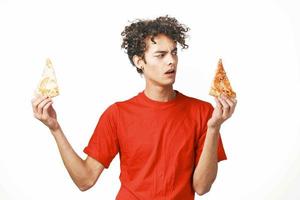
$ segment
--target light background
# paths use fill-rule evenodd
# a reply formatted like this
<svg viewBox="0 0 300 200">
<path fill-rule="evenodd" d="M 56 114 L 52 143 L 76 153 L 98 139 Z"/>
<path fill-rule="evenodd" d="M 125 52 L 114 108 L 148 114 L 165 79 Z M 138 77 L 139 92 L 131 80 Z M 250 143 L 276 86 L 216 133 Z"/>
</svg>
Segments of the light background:
<svg viewBox="0 0 300 200">
<path fill-rule="evenodd" d="M 168 14 L 190 27 L 189 50 L 179 51 L 179 68 L 174 88 L 185 94 L 214 103 L 208 92 L 219 56 L 223 58 L 224 65 L 232 84 L 238 95 L 238 104 L 234 116 L 222 126 L 222 136 L 229 160 L 220 163 L 218 177 L 209 193 L 195 199 L 268 200 L 300 200 L 300 135 L 299 105 L 300 79 L 300 25 L 299 2 L 290 0 L 257 0 L 245 1 L 239 0 L 181 1 L 177 0 L 127 1 L 66 1 L 0 0 L 0 86 L 1 91 L 0 106 L 0 200 L 105 199 L 114 199 L 120 186 L 119 177 L 119 158 L 117 154 L 108 170 L 104 170 L 97 183 L 91 190 L 82 193 L 75 187 L 63 165 L 53 138 L 45 126 L 33 118 L 30 101 L 43 69 L 45 58 L 50 57 L 54 64 L 61 92 L 60 96 L 54 99 L 54 104 L 59 120 L 66 135 L 76 152 L 82 157 L 86 156 L 82 151 L 87 144 L 100 115 L 106 107 L 114 102 L 127 99 L 135 95 L 144 88 L 144 81 L 130 64 L 126 55 L 120 47 L 121 41 L 120 33 L 129 22 L 137 18 L 151 18 Z"/>
</svg>

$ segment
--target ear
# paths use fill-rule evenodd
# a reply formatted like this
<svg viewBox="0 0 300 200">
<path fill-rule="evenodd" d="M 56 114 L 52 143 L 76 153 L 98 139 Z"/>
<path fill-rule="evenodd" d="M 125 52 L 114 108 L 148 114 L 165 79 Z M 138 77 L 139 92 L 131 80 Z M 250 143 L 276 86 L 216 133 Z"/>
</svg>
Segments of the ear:
<svg viewBox="0 0 300 200">
<path fill-rule="evenodd" d="M 145 64 L 142 58 L 136 55 L 133 56 L 133 61 L 136 67 L 142 70 L 144 64 Z"/>
</svg>

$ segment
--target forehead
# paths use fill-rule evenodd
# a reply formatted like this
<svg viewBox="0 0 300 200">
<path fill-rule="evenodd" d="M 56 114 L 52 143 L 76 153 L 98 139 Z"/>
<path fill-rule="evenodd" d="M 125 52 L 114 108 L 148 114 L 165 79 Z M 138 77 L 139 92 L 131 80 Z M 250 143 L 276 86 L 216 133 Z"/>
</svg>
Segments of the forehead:
<svg viewBox="0 0 300 200">
<path fill-rule="evenodd" d="M 151 37 L 148 37 L 146 40 L 146 51 L 150 52 L 154 52 L 159 50 L 160 51 L 169 51 L 173 50 L 176 46 L 177 44 L 174 40 L 167 36 L 163 34 L 160 34 L 154 37 L 155 44 L 152 40 L 151 42 Z"/>
</svg>

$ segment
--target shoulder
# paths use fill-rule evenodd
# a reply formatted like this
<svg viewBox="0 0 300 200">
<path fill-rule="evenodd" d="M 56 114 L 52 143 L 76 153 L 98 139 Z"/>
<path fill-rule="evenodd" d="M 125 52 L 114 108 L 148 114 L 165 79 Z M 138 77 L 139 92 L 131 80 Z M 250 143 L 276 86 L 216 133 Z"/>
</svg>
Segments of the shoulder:
<svg viewBox="0 0 300 200">
<path fill-rule="evenodd" d="M 116 101 L 106 107 L 102 113 L 100 117 L 101 118 L 103 118 L 111 120 L 115 120 L 119 118 L 120 114 L 120 110 L 122 110 L 128 108 L 128 104 L 129 105 L 136 101 L 135 100 L 136 96 L 133 97 L 122 101 Z"/>
<path fill-rule="evenodd" d="M 124 100 L 117 101 L 111 106 L 115 106 L 118 109 L 127 108 L 132 105 L 136 104 L 138 101 L 138 95 L 134 95 L 136 96 L 133 96 Z"/>
<path fill-rule="evenodd" d="M 104 118 L 113 119 L 117 117 L 118 115 L 118 108 L 116 104 L 117 103 L 114 103 L 112 104 L 107 107 L 106 108 L 102 113 L 100 118 Z"/>
</svg>

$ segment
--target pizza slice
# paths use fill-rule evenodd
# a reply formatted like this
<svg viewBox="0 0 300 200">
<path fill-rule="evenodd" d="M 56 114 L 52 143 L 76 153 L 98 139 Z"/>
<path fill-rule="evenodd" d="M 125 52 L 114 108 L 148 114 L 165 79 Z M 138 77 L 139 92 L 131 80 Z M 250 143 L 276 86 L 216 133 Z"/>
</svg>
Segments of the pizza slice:
<svg viewBox="0 0 300 200">
<path fill-rule="evenodd" d="M 55 73 L 51 60 L 49 58 L 47 59 L 46 60 L 46 65 L 44 68 L 43 72 L 42 77 L 36 90 L 36 95 L 40 95 L 45 96 L 54 97 L 59 95 L 59 90 Z"/>
<path fill-rule="evenodd" d="M 223 93 L 227 95 L 229 97 L 234 98 L 236 97 L 236 93 L 233 91 L 228 78 L 225 71 L 222 63 L 222 59 L 219 59 L 218 66 L 216 72 L 209 94 L 213 96 L 218 97 Z"/>
</svg>

